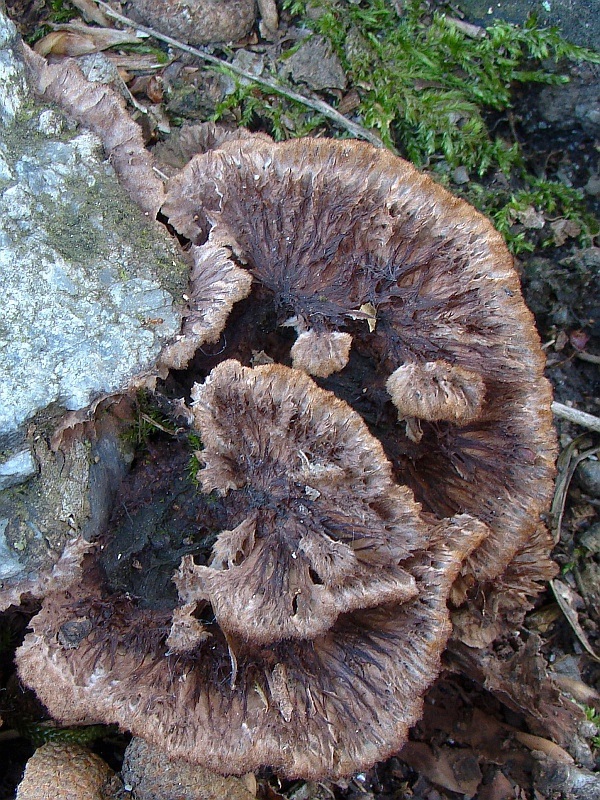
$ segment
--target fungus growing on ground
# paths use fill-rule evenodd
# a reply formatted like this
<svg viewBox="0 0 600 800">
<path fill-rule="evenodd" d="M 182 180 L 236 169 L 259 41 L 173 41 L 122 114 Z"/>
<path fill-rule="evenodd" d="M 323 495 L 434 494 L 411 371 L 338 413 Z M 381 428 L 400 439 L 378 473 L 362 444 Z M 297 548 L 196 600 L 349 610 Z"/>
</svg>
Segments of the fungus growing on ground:
<svg viewBox="0 0 600 800">
<path fill-rule="evenodd" d="M 363 143 L 305 139 L 276 145 L 261 141 L 228 142 L 194 159 L 170 182 L 162 211 L 176 229 L 202 249 L 215 241 L 230 248 L 232 261 L 253 276 L 253 289 L 242 308 L 255 304 L 255 315 L 241 311 L 223 332 L 228 344 L 221 356 L 249 359 L 242 342 L 257 336 L 258 324 L 241 332 L 244 312 L 251 320 L 274 320 L 272 337 L 255 348 L 323 379 L 322 383 L 360 412 L 384 447 L 398 481 L 409 486 L 426 509 L 441 518 L 465 511 L 487 523 L 490 532 L 461 579 L 463 601 L 469 588 L 484 598 L 484 584 L 499 577 L 539 528 L 540 515 L 549 505 L 555 452 L 549 385 L 543 376 L 544 361 L 532 316 L 523 303 L 512 259 L 501 238 L 485 218 L 400 159 Z M 542 556 L 532 567 L 542 581 L 553 573 L 550 560 Z M 299 334 L 290 347 L 290 323 Z M 552 548 L 548 535 L 541 551 Z M 399 416 L 407 425 L 392 423 Z"/>
<path fill-rule="evenodd" d="M 227 360 L 194 390 L 194 422 L 204 441 L 201 487 L 223 494 L 229 528 L 218 535 L 209 567 L 185 555 L 175 578 L 180 601 L 174 610 L 144 608 L 126 593 L 117 595 L 109 589 L 96 553 L 86 557 L 69 590 L 49 595 L 17 657 L 22 679 L 36 690 L 55 718 L 67 723 L 93 719 L 116 723 L 180 756 L 214 769 L 240 774 L 266 764 L 289 776 L 340 777 L 397 751 L 420 714 L 423 693 L 435 677 L 451 627 L 446 599 L 463 560 L 487 532 L 484 524 L 464 514 L 442 522 L 422 513 L 408 489 L 395 484 L 381 446 L 355 411 L 300 372 L 277 364 L 251 368 Z"/>
<path fill-rule="evenodd" d="M 348 362 L 353 337 L 348 333 L 334 331 L 320 334 L 312 330 L 301 332 L 298 336 L 290 352 L 293 367 L 304 371 L 314 376 L 326 378 L 344 368 Z"/>
<path fill-rule="evenodd" d="M 485 219 L 399 159 L 361 143 L 306 140 L 280 144 L 248 139 L 226 142 L 193 160 L 171 181 L 162 212 L 178 233 L 191 241 L 194 262 L 189 316 L 179 339 L 164 355 L 164 364 L 193 374 L 192 415 L 203 445 L 198 483 L 221 501 L 227 525 L 218 529 L 210 557 L 198 551 L 183 556 L 174 577 L 178 595 L 171 603 L 154 604 L 111 585 L 102 563 L 101 544 L 84 557 L 70 587 L 49 593 L 18 656 L 20 673 L 61 723 L 112 721 L 180 756 L 218 771 L 242 773 L 267 764 L 286 776 L 337 778 L 368 766 L 399 749 L 420 713 L 423 694 L 437 674 L 450 631 L 448 600 L 460 607 L 456 634 L 482 644 L 495 636 L 504 615 L 521 613 L 538 581 L 552 573 L 548 535 L 539 520 L 550 496 L 554 442 L 541 350 L 506 247 Z M 251 368 L 257 353 L 267 365 Z M 199 349 L 220 340 L 214 353 Z"/>
</svg>

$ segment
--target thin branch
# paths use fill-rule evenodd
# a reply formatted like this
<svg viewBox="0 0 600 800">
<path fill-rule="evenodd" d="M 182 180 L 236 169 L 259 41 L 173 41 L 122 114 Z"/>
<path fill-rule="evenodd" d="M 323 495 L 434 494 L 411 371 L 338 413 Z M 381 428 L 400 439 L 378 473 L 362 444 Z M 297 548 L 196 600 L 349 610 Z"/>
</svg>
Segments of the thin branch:
<svg viewBox="0 0 600 800">
<path fill-rule="evenodd" d="M 600 364 L 600 356 L 583 351 L 577 353 L 576 356 L 579 359 L 587 362 L 596 364 Z"/>
<path fill-rule="evenodd" d="M 562 404 L 558 402 L 553 402 L 551 407 L 553 412 L 556 417 L 572 422 L 593 431 L 600 433 L 600 418 L 590 414 Z"/>
<path fill-rule="evenodd" d="M 231 72 L 274 93 L 278 94 L 312 109 L 326 117 L 358 138 L 366 140 L 378 148 L 385 148 L 384 143 L 376 134 L 360 125 L 349 120 L 330 105 L 321 100 L 307 97 L 281 85 L 276 81 L 269 78 L 258 76 L 224 60 L 172 38 L 116 12 L 103 0 L 94 0 L 107 16 L 123 24 L 131 27 L 184 52 L 188 53 L 208 63 Z"/>
</svg>

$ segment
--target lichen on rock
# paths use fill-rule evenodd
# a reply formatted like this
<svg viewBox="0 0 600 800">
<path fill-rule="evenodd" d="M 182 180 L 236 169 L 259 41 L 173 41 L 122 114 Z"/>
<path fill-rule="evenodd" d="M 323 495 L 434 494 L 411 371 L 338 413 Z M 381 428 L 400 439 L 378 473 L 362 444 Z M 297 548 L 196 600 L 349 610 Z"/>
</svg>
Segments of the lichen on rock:
<svg viewBox="0 0 600 800">
<path fill-rule="evenodd" d="M 17 601 L 23 591 L 33 591 L 43 571 L 47 573 L 73 535 L 86 531 L 92 535 L 105 512 L 96 511 L 112 495 L 106 484 L 122 475 L 127 462 L 111 430 L 106 441 L 74 448 L 63 463 L 64 454 L 54 453 L 47 443 L 55 423 L 65 411 L 78 411 L 104 395 L 124 390 L 135 377 L 154 374 L 160 349 L 179 331 L 188 268 L 168 234 L 128 198 L 104 152 L 101 140 L 56 108 L 37 101 L 16 30 L 0 6 L 0 278 L 3 312 L 0 328 L 0 608 Z"/>
</svg>

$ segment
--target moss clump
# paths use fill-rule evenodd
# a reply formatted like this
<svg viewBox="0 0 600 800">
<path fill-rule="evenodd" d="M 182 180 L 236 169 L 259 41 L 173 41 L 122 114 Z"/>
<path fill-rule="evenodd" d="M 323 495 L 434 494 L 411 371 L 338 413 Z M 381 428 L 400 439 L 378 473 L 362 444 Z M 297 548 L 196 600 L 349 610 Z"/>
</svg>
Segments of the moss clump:
<svg viewBox="0 0 600 800">
<path fill-rule="evenodd" d="M 539 178 L 529 172 L 522 149 L 505 124 L 506 136 L 496 134 L 493 127 L 504 119 L 511 106 L 515 88 L 528 84 L 560 84 L 568 82 L 568 77 L 555 70 L 566 60 L 600 63 L 600 55 L 565 41 L 556 28 L 541 28 L 533 16 L 522 27 L 497 20 L 486 29 L 470 27 L 419 0 L 407 0 L 400 16 L 389 0 L 346 2 L 339 0 L 284 0 L 283 7 L 296 23 L 329 40 L 359 98 L 352 113 L 362 125 L 377 132 L 386 145 L 419 166 L 430 169 L 441 182 L 449 182 L 447 176 L 454 168 L 464 167 L 471 177 L 483 179 L 496 170 L 509 177 L 508 189 L 500 191 L 472 181 L 463 195 L 491 218 L 515 253 L 556 242 L 551 236 L 533 235 L 529 229 L 514 231 L 513 220 L 529 206 L 544 214 L 573 221 L 580 229 L 579 241 L 586 245 L 596 228 L 585 212 L 581 194 L 557 182 Z M 322 117 L 281 96 L 273 96 L 248 83 L 240 83 L 217 109 L 215 120 L 232 114 L 241 125 L 266 128 L 277 140 L 323 131 L 328 124 Z"/>
</svg>

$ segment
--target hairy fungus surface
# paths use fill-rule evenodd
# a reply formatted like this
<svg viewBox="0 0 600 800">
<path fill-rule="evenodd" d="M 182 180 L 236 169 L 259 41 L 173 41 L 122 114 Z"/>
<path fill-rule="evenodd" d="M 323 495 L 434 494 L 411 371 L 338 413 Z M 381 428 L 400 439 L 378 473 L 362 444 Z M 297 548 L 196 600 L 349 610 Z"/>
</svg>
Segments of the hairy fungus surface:
<svg viewBox="0 0 600 800">
<path fill-rule="evenodd" d="M 280 144 L 249 140 L 226 143 L 194 159 L 170 183 L 162 210 L 173 226 L 202 249 L 215 240 L 230 248 L 232 260 L 253 277 L 253 290 L 246 304 L 256 303 L 255 318 L 279 332 L 278 341 L 264 338 L 268 355 L 324 379 L 322 384 L 353 405 L 382 442 L 399 482 L 409 486 L 426 509 L 443 518 L 464 511 L 483 520 L 491 530 L 481 548 L 470 560 L 472 582 L 498 577 L 535 532 L 550 496 L 555 450 L 550 411 L 550 388 L 543 376 L 543 357 L 531 314 L 524 305 L 511 257 L 500 236 L 483 216 L 398 158 L 359 142 L 301 140 Z M 222 357 L 249 358 L 232 326 Z M 397 424 L 393 437 L 387 432 L 398 415 L 408 424 Z M 256 329 L 243 332 L 244 339 L 256 338 Z M 290 343 L 290 324 L 300 333 Z M 238 331 L 244 326 L 239 314 L 234 320 Z"/>
<path fill-rule="evenodd" d="M 398 750 L 421 711 L 423 693 L 436 677 L 451 629 L 449 603 L 455 605 L 456 635 L 477 647 L 490 641 L 506 619 L 514 621 L 551 570 L 548 535 L 540 520 L 552 490 L 554 444 L 541 348 L 503 240 L 483 217 L 398 158 L 360 143 L 306 140 L 274 144 L 262 138 L 238 140 L 214 137 L 215 148 L 195 157 L 170 182 L 161 212 L 179 235 L 190 240 L 193 263 L 188 316 L 180 337 L 162 356 L 190 391 L 192 424 L 202 443 L 198 484 L 219 507 L 210 553 L 192 548 L 179 558 L 173 577 L 177 593 L 155 604 L 111 581 L 99 545 L 81 557 L 70 585 L 49 593 L 18 656 L 20 674 L 61 722 L 113 721 L 179 756 L 221 772 L 243 773 L 265 764 L 288 776 L 336 778 L 366 767 Z"/>
<path fill-rule="evenodd" d="M 193 556 L 184 556 L 175 578 L 180 600 L 173 610 L 145 608 L 129 594 L 112 592 L 93 553 L 85 557 L 68 591 L 49 594 L 19 655 L 20 674 L 59 720 L 73 722 L 92 719 L 115 722 L 166 748 L 170 754 L 197 761 L 213 769 L 241 773 L 268 763 L 288 776 L 342 776 L 396 751 L 420 713 L 423 693 L 437 673 L 440 657 L 451 629 L 446 598 L 463 561 L 486 533 L 485 525 L 464 514 L 442 522 L 422 513 L 409 491 L 392 480 L 390 463 L 360 417 L 345 403 L 319 387 L 304 373 L 277 364 L 250 368 L 226 360 L 194 392 L 194 424 L 204 440 L 203 465 L 199 477 L 205 492 L 216 490 L 224 499 L 229 527 L 218 534 L 210 566 L 196 565 Z"/>
</svg>

